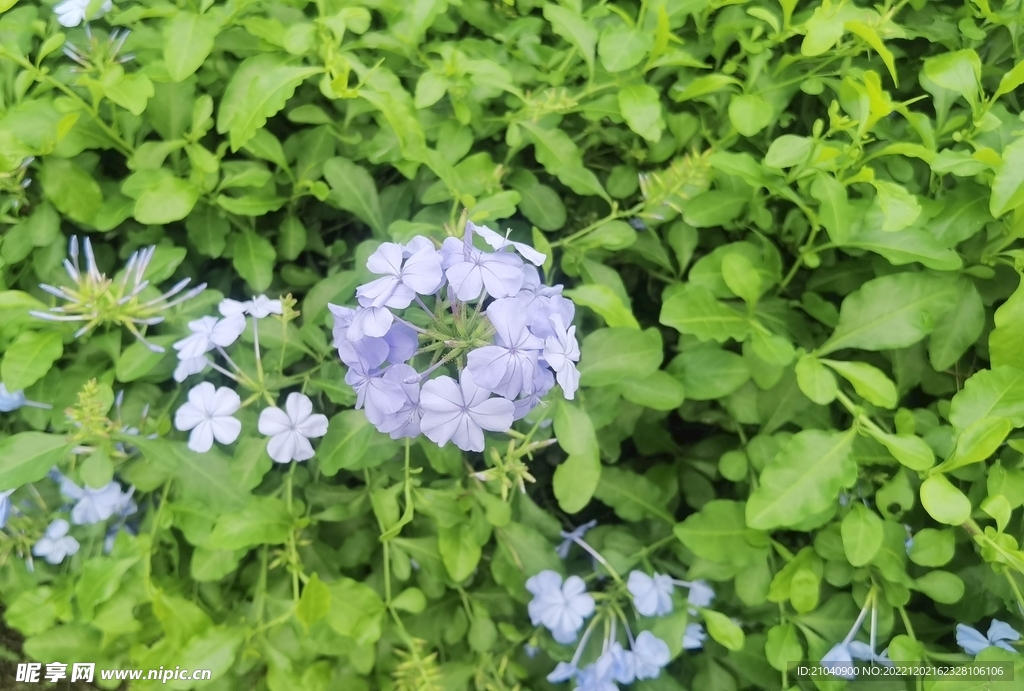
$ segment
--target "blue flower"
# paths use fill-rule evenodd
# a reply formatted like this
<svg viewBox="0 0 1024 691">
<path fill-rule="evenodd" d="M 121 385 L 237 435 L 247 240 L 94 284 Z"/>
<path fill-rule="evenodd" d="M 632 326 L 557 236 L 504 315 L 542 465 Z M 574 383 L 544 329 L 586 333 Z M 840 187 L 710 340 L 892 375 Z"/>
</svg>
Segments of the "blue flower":
<svg viewBox="0 0 1024 691">
<path fill-rule="evenodd" d="M 619 683 L 628 684 L 638 678 L 636 671 L 637 659 L 634 651 L 626 651 L 619 642 L 614 642 L 604 654 L 608 656 L 611 662 L 610 673 L 614 681 Z"/>
<path fill-rule="evenodd" d="M 4 384 L 0 382 L 0 412 L 11 412 L 25 405 L 26 399 L 24 392 L 20 390 L 12 392 L 8 391 Z"/>
<path fill-rule="evenodd" d="M 367 270 L 383 277 L 361 286 L 356 291 L 360 304 L 366 307 L 387 307 L 401 309 L 409 306 L 417 294 L 426 295 L 432 294 L 441 287 L 443 276 L 440 254 L 429 244 L 422 246 L 417 244 L 414 253 L 396 243 L 384 243 L 367 259 Z"/>
<path fill-rule="evenodd" d="M 12 493 L 17 490 L 13 489 L 0 492 L 0 530 L 6 525 L 11 509 L 11 502 L 9 498 Z"/>
<path fill-rule="evenodd" d="M 832 647 L 821 660 L 821 665 L 834 675 L 844 679 L 854 679 L 855 675 L 851 673 L 840 674 L 841 669 L 851 667 L 853 663 L 853 656 L 849 648 L 850 643 L 843 641 Z"/>
<path fill-rule="evenodd" d="M 586 592 L 586 585 L 582 579 L 577 576 L 571 576 L 564 581 L 556 571 L 545 570 L 527 580 L 525 588 L 535 596 L 528 605 L 528 611 L 534 626 L 542 625 L 549 629 L 557 642 L 567 644 L 576 640 L 577 634 L 583 623 L 595 610 L 594 598 Z"/>
<path fill-rule="evenodd" d="M 635 676 L 637 680 L 658 678 L 662 668 L 669 663 L 671 655 L 668 645 L 649 631 L 642 631 L 637 637 L 632 647 Z"/>
<path fill-rule="evenodd" d="M 695 607 L 705 607 L 709 606 L 716 596 L 715 592 L 704 580 L 696 580 L 690 583 L 687 603 Z"/>
<path fill-rule="evenodd" d="M 459 448 L 465 451 L 484 451 L 484 430 L 503 432 L 511 428 L 515 406 L 511 400 L 498 397 L 492 398 L 489 391 L 477 385 L 471 372 L 467 369 L 462 372 L 459 384 L 445 375 L 424 383 L 420 398 L 420 405 L 423 412 L 420 424 L 423 434 L 441 447 L 451 440 Z"/>
<path fill-rule="evenodd" d="M 545 342 L 527 330 L 527 313 L 522 300 L 513 297 L 495 300 L 484 312 L 495 331 L 494 344 L 473 349 L 467 356 L 467 368 L 481 387 L 512 400 L 523 393 L 530 393 L 540 353 L 545 347 Z"/>
<path fill-rule="evenodd" d="M 547 680 L 552 683 L 560 683 L 574 678 L 580 673 L 575 664 L 568 662 L 558 662 L 554 670 L 546 676 Z"/>
<path fill-rule="evenodd" d="M 33 547 L 32 551 L 33 555 L 44 558 L 48 563 L 56 565 L 63 561 L 65 557 L 77 553 L 80 546 L 76 539 L 67 535 L 69 528 L 68 522 L 62 519 L 56 519 L 47 528 L 45 534 Z"/>
<path fill-rule="evenodd" d="M 586 532 L 597 525 L 597 520 L 591 520 L 579 526 L 571 531 L 561 531 L 560 536 L 565 540 L 556 548 L 556 552 L 560 558 L 566 559 L 573 543 L 582 539 Z"/>
<path fill-rule="evenodd" d="M 968 654 L 976 655 L 986 648 L 994 646 L 1012 652 L 1016 652 L 1010 642 L 1020 640 L 1021 635 L 1008 624 L 999 620 L 993 619 L 988 630 L 987 636 L 983 636 L 978 630 L 964 624 L 958 624 L 956 628 L 956 641 Z"/>
<path fill-rule="evenodd" d="M 875 654 L 868 644 L 858 641 L 852 641 L 847 645 L 847 649 L 854 659 L 870 662 L 886 666 L 893 666 L 893 662 L 889 659 L 888 648 L 879 654 Z"/>
<path fill-rule="evenodd" d="M 682 647 L 687 650 L 697 650 L 702 648 L 704 640 L 707 638 L 707 634 L 701 624 L 691 623 L 686 626 L 683 638 Z"/>
<path fill-rule="evenodd" d="M 127 492 L 123 492 L 119 484 L 113 481 L 101 488 L 96 489 L 88 487 L 81 488 L 69 479 L 63 476 L 59 478 L 61 493 L 68 498 L 78 500 L 71 512 L 71 522 L 76 525 L 91 525 L 107 519 L 116 514 L 125 515 L 134 512 L 137 508 L 132 499 L 134 487 Z"/>
<path fill-rule="evenodd" d="M 634 604 L 639 613 L 644 616 L 662 616 L 672 612 L 673 608 L 672 597 L 674 586 L 672 576 L 656 573 L 652 577 L 638 570 L 634 570 L 630 573 L 627 584 L 627 588 L 633 596 Z"/>
<path fill-rule="evenodd" d="M 606 653 L 593 663 L 582 669 L 577 676 L 577 685 L 575 691 L 619 691 L 615 681 L 613 668 L 614 662 L 613 658 Z"/>
</svg>

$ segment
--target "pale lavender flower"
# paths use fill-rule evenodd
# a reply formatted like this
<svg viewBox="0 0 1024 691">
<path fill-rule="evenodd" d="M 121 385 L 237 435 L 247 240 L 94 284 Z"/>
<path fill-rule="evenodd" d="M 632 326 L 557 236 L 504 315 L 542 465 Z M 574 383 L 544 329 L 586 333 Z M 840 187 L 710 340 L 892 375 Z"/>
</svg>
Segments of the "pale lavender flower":
<svg viewBox="0 0 1024 691">
<path fill-rule="evenodd" d="M 307 396 L 298 392 L 288 394 L 285 405 L 285 410 L 275 407 L 265 408 L 260 415 L 258 425 L 260 433 L 271 437 L 267 447 L 268 454 L 275 462 L 286 463 L 293 460 L 304 461 L 313 457 L 314 451 L 309 439 L 325 436 L 328 428 L 328 418 L 322 414 L 314 414 L 312 402 Z"/>
<path fill-rule="evenodd" d="M 526 326 L 526 316 L 521 302 L 515 298 L 496 299 L 486 310 L 486 315 L 495 330 L 495 345 L 481 347 L 469 352 L 467 369 L 471 372 L 478 385 L 506 398 L 514 399 L 524 392 L 528 393 L 533 381 L 540 351 L 544 346 L 543 341 L 530 333 Z"/>
<path fill-rule="evenodd" d="M 11 511 L 11 502 L 10 497 L 17 489 L 8 489 L 10 490 L 0 491 L 0 530 L 5 526 Z"/>
<path fill-rule="evenodd" d="M 82 23 L 86 18 L 88 8 L 90 4 L 90 0 L 65 0 L 54 7 L 54 11 L 57 16 L 58 23 L 62 26 L 67 28 L 76 27 Z M 111 0 L 106 0 L 99 9 L 97 16 L 110 12 L 113 8 L 113 4 Z"/>
<path fill-rule="evenodd" d="M 471 232 L 481 236 L 488 245 L 499 251 L 505 248 L 513 248 L 523 257 L 537 266 L 542 266 L 546 260 L 546 256 L 527 244 L 512 241 L 508 241 L 508 233 L 504 236 L 484 226 L 478 226 L 468 221 L 466 232 Z"/>
<path fill-rule="evenodd" d="M 60 484 L 60 490 L 63 495 L 77 501 L 71 512 L 71 522 L 76 525 L 89 525 L 104 521 L 112 516 L 130 510 L 135 511 L 135 505 L 132 499 L 134 488 L 124 493 L 118 483 L 113 480 L 102 488 L 80 487 L 68 478 L 61 475 Z"/>
<path fill-rule="evenodd" d="M 181 383 L 189 376 L 202 372 L 210 363 L 209 359 L 204 355 L 198 357 L 179 360 L 173 373 L 173 377 L 175 381 Z"/>
<path fill-rule="evenodd" d="M 552 314 L 549 318 L 554 328 L 554 335 L 546 337 L 543 352 L 545 362 L 555 371 L 557 381 L 562 388 L 566 398 L 572 400 L 579 383 L 580 376 L 575 364 L 580 359 L 580 350 L 575 335 L 576 326 L 566 327 L 560 314 Z"/>
<path fill-rule="evenodd" d="M 370 364 L 380 356 L 381 349 L 375 345 L 359 344 L 366 346 L 365 352 L 359 350 L 356 345 L 346 341 L 339 349 L 343 360 L 349 368 L 344 381 L 353 388 L 357 397 L 355 409 L 365 409 L 367 418 L 372 424 L 377 425 L 387 418 L 399 412 L 406 405 L 408 398 L 402 384 L 389 378 L 385 379 L 381 370 L 375 365 Z M 383 351 L 386 353 L 387 347 L 385 342 Z M 376 339 L 382 343 L 382 339 Z"/>
<path fill-rule="evenodd" d="M 572 546 L 577 540 L 581 540 L 588 531 L 597 525 L 597 519 L 587 522 L 570 531 L 560 531 L 560 535 L 564 540 L 556 548 L 556 552 L 561 559 L 566 559 Z"/>
<path fill-rule="evenodd" d="M 960 623 L 956 627 L 956 640 L 958 645 L 971 655 L 976 655 L 988 647 L 997 647 L 1010 652 L 1017 652 L 1011 643 L 1020 640 L 1021 635 L 1008 624 L 997 619 L 993 619 L 986 635 L 982 635 L 979 631 L 965 624 Z"/>
<path fill-rule="evenodd" d="M 253 305 L 253 301 L 239 301 L 225 297 L 218 305 L 218 310 L 223 317 L 229 317 L 248 314 Z"/>
<path fill-rule="evenodd" d="M 570 680 L 579 674 L 579 670 L 574 663 L 561 661 L 563 662 L 558 662 L 554 670 L 547 675 L 546 680 L 552 683 L 559 683 Z"/>
<path fill-rule="evenodd" d="M 433 246 L 423 247 L 407 258 L 404 255 L 405 248 L 395 243 L 384 243 L 368 258 L 367 267 L 373 274 L 383 274 L 381 278 L 359 287 L 356 294 L 361 305 L 368 307 L 386 307 L 401 309 L 409 306 L 417 294 L 433 294 L 441 285 L 444 277 L 441 265 L 441 258 Z"/>
<path fill-rule="evenodd" d="M 283 314 L 283 307 L 280 299 L 273 300 L 264 295 L 254 296 L 247 310 L 248 314 L 258 319 L 261 319 L 273 314 L 279 315 Z"/>
<path fill-rule="evenodd" d="M 53 565 L 61 563 L 65 558 L 78 552 L 80 545 L 76 539 L 68 535 L 69 525 L 65 519 L 56 519 L 46 529 L 45 534 L 33 547 L 32 552 L 35 556 L 44 558 L 47 562 Z"/>
<path fill-rule="evenodd" d="M 395 382 L 402 388 L 405 394 L 405 402 L 400 410 L 386 417 L 375 425 L 380 432 L 389 434 L 392 439 L 407 438 L 414 438 L 420 434 L 420 423 L 422 412 L 419 404 L 420 398 L 420 385 L 418 380 L 407 384 L 406 380 L 414 379 L 418 373 L 408 364 L 399 363 L 391 366 L 384 373 L 382 378 L 387 381 Z"/>
<path fill-rule="evenodd" d="M 419 346 L 419 340 L 417 332 L 406 324 L 395 321 L 383 338 L 389 347 L 387 361 L 393 364 L 403 363 L 412 358 Z"/>
<path fill-rule="evenodd" d="M 535 370 L 534 378 L 530 392 L 514 401 L 515 409 L 514 420 L 518 420 L 523 418 L 540 403 L 553 387 L 555 383 L 555 376 L 547 366 L 539 362 Z"/>
<path fill-rule="evenodd" d="M 3 383 L 0 383 L 0 412 L 11 412 L 20 408 L 26 404 L 26 398 L 22 390 L 11 392 L 5 387 Z"/>
<path fill-rule="evenodd" d="M 187 323 L 192 334 L 173 344 L 173 348 L 178 351 L 179 360 L 184 360 L 198 358 L 217 347 L 228 347 L 236 341 L 245 329 L 245 321 L 244 316 L 238 314 L 218 319 L 209 315 Z"/>
<path fill-rule="evenodd" d="M 526 581 L 526 589 L 535 596 L 528 605 L 528 612 L 534 626 L 543 625 L 550 631 L 557 642 L 567 644 L 576 640 L 577 634 L 583 623 L 595 610 L 595 603 L 593 597 L 587 593 L 585 582 L 577 576 L 571 576 L 563 581 L 562 576 L 551 570 L 544 570 Z"/>
<path fill-rule="evenodd" d="M 696 650 L 703 648 L 703 643 L 707 636 L 703 626 L 696 623 L 690 623 L 685 627 L 682 645 L 685 650 Z"/>
<path fill-rule="evenodd" d="M 852 673 L 853 656 L 849 648 L 849 642 L 845 641 L 837 644 L 827 652 L 821 661 L 821 665 L 833 675 L 843 679 L 852 680 L 857 676 Z"/>
<path fill-rule="evenodd" d="M 695 607 L 705 607 L 709 606 L 716 596 L 715 591 L 704 580 L 695 580 L 689 584 L 689 592 L 687 598 L 687 603 Z"/>
<path fill-rule="evenodd" d="M 394 315 L 385 307 L 367 306 L 361 308 L 356 311 L 348 327 L 346 335 L 349 340 L 357 341 L 366 336 L 375 337 L 383 337 L 391 327 L 394 321 Z"/>
<path fill-rule="evenodd" d="M 459 384 L 445 375 L 424 383 L 420 398 L 420 405 L 423 412 L 420 424 L 423 434 L 442 447 L 450 440 L 463 451 L 482 451 L 484 447 L 484 430 L 503 432 L 511 427 L 515 407 L 512 401 L 504 398 L 491 398 L 489 391 L 476 384 L 469 369 L 463 371 Z"/>
<path fill-rule="evenodd" d="M 449 290 L 454 292 L 456 297 L 463 302 L 480 298 L 485 289 L 489 295 L 495 298 L 511 297 L 517 293 L 524 283 L 523 261 L 517 255 L 506 253 L 487 253 L 471 246 L 471 231 L 467 227 L 467 232 L 461 247 L 457 249 L 455 244 L 449 244 L 448 239 L 442 247 L 442 256 L 445 263 L 445 274 L 449 284 Z"/>
<path fill-rule="evenodd" d="M 662 640 L 649 631 L 642 631 L 637 636 L 632 648 L 635 676 L 637 680 L 657 678 L 660 674 L 661 669 L 670 662 L 670 651 L 668 645 Z"/>
<path fill-rule="evenodd" d="M 672 595 L 674 588 L 673 579 L 668 575 L 655 573 L 653 577 L 639 570 L 634 570 L 628 575 L 627 588 L 633 596 L 634 605 L 639 613 L 644 616 L 663 616 L 672 612 L 673 608 Z"/>
<path fill-rule="evenodd" d="M 188 401 L 176 410 L 174 425 L 179 431 L 191 431 L 188 446 L 193 452 L 202 453 L 211 450 L 214 440 L 222 444 L 230 444 L 236 440 L 241 430 L 241 423 L 232 416 L 241 407 L 241 400 L 236 392 L 226 387 L 215 388 L 210 382 L 204 382 L 189 390 Z"/>
</svg>

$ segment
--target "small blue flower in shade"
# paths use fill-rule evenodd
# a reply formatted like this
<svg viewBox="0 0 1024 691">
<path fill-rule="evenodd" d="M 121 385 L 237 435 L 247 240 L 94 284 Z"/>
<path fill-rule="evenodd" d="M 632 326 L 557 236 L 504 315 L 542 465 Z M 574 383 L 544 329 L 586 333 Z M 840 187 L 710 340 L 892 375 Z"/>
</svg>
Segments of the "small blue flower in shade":
<svg viewBox="0 0 1024 691">
<path fill-rule="evenodd" d="M 65 477 L 60 477 L 60 485 L 61 493 L 68 498 L 78 500 L 71 512 L 71 522 L 76 525 L 91 525 L 105 520 L 114 515 L 126 515 L 135 511 L 137 507 L 132 499 L 134 487 L 127 492 L 123 492 L 119 484 L 113 481 L 101 488 L 80 487 L 69 479 Z"/>
<path fill-rule="evenodd" d="M 69 526 L 68 522 L 62 519 L 56 519 L 47 528 L 45 534 L 33 547 L 32 552 L 35 556 L 44 558 L 48 563 L 55 565 L 61 563 L 65 557 L 77 553 L 80 545 L 76 539 L 68 535 Z"/>
<path fill-rule="evenodd" d="M 542 625 L 549 629 L 557 643 L 567 644 L 576 640 L 577 634 L 585 619 L 594 613 L 595 605 L 593 597 L 587 593 L 585 582 L 577 576 L 571 576 L 564 581 L 556 571 L 545 570 L 527 580 L 525 588 L 535 596 L 528 605 L 528 612 L 534 626 Z"/>
<path fill-rule="evenodd" d="M 958 645 L 964 649 L 967 654 L 976 655 L 986 648 L 994 646 L 1012 652 L 1016 652 L 1011 642 L 1020 640 L 1021 634 L 1015 630 L 1008 624 L 999 620 L 993 619 L 986 635 L 982 635 L 978 630 L 964 624 L 958 624 L 956 628 L 956 640 Z"/>
<path fill-rule="evenodd" d="M 875 654 L 868 644 L 858 641 L 853 641 L 848 644 L 847 649 L 854 659 L 870 662 L 885 666 L 894 666 L 888 655 L 888 648 L 879 654 Z"/>
<path fill-rule="evenodd" d="M 5 387 L 3 383 L 0 383 L 0 412 L 11 412 L 20 408 L 26 403 L 26 398 L 22 390 L 11 392 Z"/>
<path fill-rule="evenodd" d="M 688 604 L 697 607 L 705 607 L 709 606 L 716 596 L 715 591 L 704 580 L 696 580 L 691 583 L 687 599 Z"/>
<path fill-rule="evenodd" d="M 653 577 L 634 569 L 628 577 L 627 588 L 633 596 L 634 605 L 639 613 L 644 616 L 661 616 L 671 613 L 673 608 L 672 595 L 674 588 L 673 579 L 668 575 L 655 573 Z"/>
<path fill-rule="evenodd" d="M 556 548 L 556 552 L 560 558 L 566 559 L 572 546 L 576 540 L 581 540 L 586 532 L 597 525 L 597 520 L 591 520 L 579 526 L 571 531 L 561 531 L 560 534 L 564 541 Z"/>
<path fill-rule="evenodd" d="M 613 675 L 614 660 L 606 652 L 593 663 L 582 669 L 577 676 L 577 685 L 574 691 L 619 691 Z"/>
<path fill-rule="evenodd" d="M 538 647 L 528 644 L 524 644 L 523 650 L 527 657 L 531 659 L 535 657 L 539 651 Z"/>
<path fill-rule="evenodd" d="M 624 684 L 632 683 L 636 677 L 636 657 L 633 651 L 626 651 L 619 642 L 614 642 L 604 654 L 611 659 L 610 673 L 614 681 Z"/>
<path fill-rule="evenodd" d="M 575 664 L 568 662 L 559 662 L 553 671 L 546 676 L 548 682 L 555 683 L 559 683 L 567 681 L 576 677 L 580 673 Z"/>
<path fill-rule="evenodd" d="M 632 648 L 634 660 L 634 672 L 637 680 L 652 679 L 659 677 L 662 668 L 669 663 L 671 657 L 668 645 L 649 631 L 643 631 L 637 636 Z"/>
<path fill-rule="evenodd" d="M 827 652 L 821 661 L 821 665 L 833 675 L 845 679 L 854 679 L 855 675 L 851 673 L 840 673 L 845 668 L 851 667 L 853 662 L 853 656 L 848 642 L 844 641 L 837 644 Z"/>
<path fill-rule="evenodd" d="M 10 496 L 16 490 L 12 489 L 0 492 L 0 529 L 5 526 L 10 514 L 11 506 Z"/>
<path fill-rule="evenodd" d="M 707 634 L 701 624 L 693 623 L 689 623 L 685 629 L 682 643 L 682 647 L 687 650 L 698 650 L 702 648 L 704 640 L 707 638 Z"/>
</svg>

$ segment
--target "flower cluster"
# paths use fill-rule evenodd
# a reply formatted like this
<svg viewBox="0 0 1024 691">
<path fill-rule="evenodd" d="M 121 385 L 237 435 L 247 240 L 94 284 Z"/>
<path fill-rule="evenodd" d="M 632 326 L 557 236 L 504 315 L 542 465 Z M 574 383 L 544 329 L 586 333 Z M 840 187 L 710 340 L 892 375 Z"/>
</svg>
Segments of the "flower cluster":
<svg viewBox="0 0 1024 691">
<path fill-rule="evenodd" d="M 65 518 L 58 518 L 51 521 L 44 534 L 32 546 L 32 554 L 54 565 L 61 563 L 65 558 L 78 552 L 80 544 L 69 532 L 71 526 L 93 525 L 115 518 L 117 522 L 108 528 L 104 545 L 105 551 L 110 551 L 117 533 L 127 527 L 125 522 L 128 516 L 136 513 L 138 508 L 133 499 L 134 486 L 125 491 L 118 482 L 112 481 L 101 488 L 81 487 L 54 468 L 48 476 L 59 485 L 61 495 L 70 502 L 61 510 L 69 512 L 70 523 Z M 0 492 L 0 530 L 5 527 L 12 514 L 17 513 L 11 498 L 17 492 L 16 488 Z"/>
<path fill-rule="evenodd" d="M 182 293 L 192 279 L 184 278 L 163 294 L 145 295 L 150 283 L 145 274 L 155 254 L 156 246 L 151 246 L 133 253 L 120 275 L 120 279 L 108 277 L 99 271 L 90 239 L 86 237 L 81 243 L 86 265 L 81 267 L 78 236 L 72 236 L 69 243 L 69 258 L 64 260 L 64 267 L 73 285 L 60 287 L 41 284 L 41 289 L 67 304 L 52 307 L 49 311 L 30 311 L 31 316 L 51 321 L 85 323 L 75 334 L 76 339 L 104 323 L 125 327 L 153 352 L 163 352 L 163 348 L 146 340 L 143 334 L 144 328 L 164 322 L 161 312 L 196 296 L 206 288 L 205 282 Z"/>
<path fill-rule="evenodd" d="M 877 593 L 873 589 L 869 594 L 858 617 L 845 638 L 830 649 L 821 660 L 821 665 L 835 676 L 849 680 L 856 677 L 850 671 L 853 659 L 885 666 L 893 666 L 886 649 L 876 654 L 877 618 Z M 870 626 L 869 643 L 854 640 L 870 610 Z"/>
<path fill-rule="evenodd" d="M 292 392 L 286 398 L 284 411 L 273 405 L 274 401 L 266 385 L 259 344 L 259 321 L 274 315 L 282 316 L 285 312 L 281 300 L 272 300 L 262 295 L 245 302 L 226 299 L 219 304 L 220 317 L 206 316 L 188 323 L 190 334 L 172 345 L 180 358 L 173 377 L 179 382 L 210 367 L 254 393 L 244 403 L 236 391 L 226 386 L 217 387 L 209 382 L 201 382 L 189 390 L 186 402 L 177 409 L 174 419 L 175 429 L 190 432 L 188 447 L 199 454 L 209 451 L 215 442 L 231 445 L 238 437 L 243 426 L 235 416 L 239 409 L 262 399 L 271 404 L 262 410 L 258 422 L 259 432 L 269 437 L 267 452 L 275 462 L 305 461 L 313 457 L 314 451 L 309 440 L 326 435 L 328 424 L 326 416 L 313 412 L 313 402 L 302 393 Z M 251 320 L 257 372 L 248 372 L 237 364 L 225 350 L 235 344 L 245 330 L 247 315 Z M 214 353 L 219 354 L 229 369 L 222 366 L 213 359 Z M 288 321 L 281 319 L 282 326 L 286 326 Z"/>
<path fill-rule="evenodd" d="M 652 576 L 638 570 L 632 571 L 624 585 L 607 561 L 583 539 L 583 535 L 597 523 L 591 521 L 571 531 L 561 532 L 565 540 L 555 551 L 564 559 L 573 545 L 578 545 L 613 575 L 620 588 L 605 594 L 607 605 L 599 608 L 582 578 L 572 575 L 565 579 L 555 571 L 544 570 L 527 580 L 526 588 L 533 596 L 528 605 L 528 613 L 533 624 L 547 629 L 558 644 L 570 644 L 580 640 L 571 660 L 559 662 L 546 679 L 553 683 L 575 680 L 577 691 L 617 691 L 618 685 L 656 678 L 672 658 L 669 645 L 649 630 L 640 631 L 635 637 L 623 609 L 615 600 L 623 591 L 628 592 L 637 613 L 645 617 L 660 617 L 671 613 L 674 607 L 673 598 L 675 586 L 689 588 L 687 600 L 691 614 L 697 616 L 697 608 L 707 607 L 715 597 L 714 591 L 703 581 L 685 582 L 657 573 Z M 599 652 L 591 663 L 580 666 L 597 623 L 606 619 L 605 636 Z M 686 627 L 681 643 L 683 650 L 700 649 L 707 635 L 700 624 L 690 623 Z M 590 616 L 594 617 L 580 636 L 580 631 Z M 618 635 L 620 623 L 625 635 L 622 641 Z"/>
<path fill-rule="evenodd" d="M 357 404 L 376 428 L 396 439 L 424 435 L 442 447 L 450 441 L 464 451 L 483 451 L 485 431 L 504 432 L 538 405 L 557 382 L 566 398 L 573 399 L 580 378 L 575 365 L 581 355 L 572 324 L 575 308 L 559 286 L 543 286 L 536 266 L 542 266 L 546 257 L 527 245 L 511 241 L 492 230 L 466 222 L 463 238 L 449 237 L 439 246 L 419 235 L 406 244 L 384 243 L 367 259 L 368 270 L 381 277 L 357 288 L 358 308 L 329 305 L 335 318 L 334 344 L 347 368 L 346 382 L 356 390 Z M 458 379 L 444 374 L 429 378 L 450 362 L 458 367 Z M 494 252 L 474 247 L 473 238 L 480 237 Z M 411 308 L 400 317 L 396 311 Z"/>
</svg>

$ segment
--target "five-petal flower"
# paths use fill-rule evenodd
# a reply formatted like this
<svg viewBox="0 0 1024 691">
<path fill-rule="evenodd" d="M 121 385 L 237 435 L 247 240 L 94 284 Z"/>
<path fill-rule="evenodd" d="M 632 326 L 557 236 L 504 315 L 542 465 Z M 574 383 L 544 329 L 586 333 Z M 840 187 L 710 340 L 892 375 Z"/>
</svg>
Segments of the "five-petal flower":
<svg viewBox="0 0 1024 691">
<path fill-rule="evenodd" d="M 56 519 L 48 526 L 43 537 L 34 544 L 32 551 L 33 555 L 44 558 L 48 563 L 55 565 L 61 563 L 65 557 L 77 553 L 80 546 L 77 540 L 67 534 L 70 526 L 65 519 Z"/>
<path fill-rule="evenodd" d="M 468 369 L 463 371 L 459 384 L 446 375 L 424 383 L 420 396 L 420 406 L 422 413 L 420 424 L 422 432 L 441 447 L 451 440 L 463 451 L 484 451 L 483 430 L 498 431 L 508 430 L 512 423 L 515 407 L 513 402 L 504 398 L 492 398 L 488 390 L 477 385 Z"/>
<path fill-rule="evenodd" d="M 313 457 L 314 451 L 308 439 L 322 437 L 328 430 L 328 419 L 324 414 L 313 414 L 312 401 L 303 394 L 295 392 L 288 394 L 285 404 L 285 410 L 275 407 L 265 408 L 260 415 L 258 425 L 260 433 L 271 437 L 267 447 L 267 452 L 274 461 L 280 463 L 287 463 L 293 460 L 304 461 Z"/>
<path fill-rule="evenodd" d="M 230 444 L 236 440 L 241 430 L 241 423 L 232 416 L 240 408 L 241 400 L 236 392 L 226 387 L 215 388 L 210 382 L 204 382 L 189 390 L 188 401 L 176 410 L 174 422 L 175 428 L 182 432 L 191 430 L 188 447 L 195 452 L 202 453 L 210 450 L 214 440 L 222 444 Z"/>
<path fill-rule="evenodd" d="M 570 576 L 563 582 L 562 576 L 551 570 L 545 570 L 526 580 L 526 589 L 535 596 L 528 605 L 528 612 L 534 626 L 542 625 L 549 629 L 557 642 L 564 644 L 573 642 L 585 619 L 595 612 L 595 603 L 593 597 L 587 593 L 585 582 L 577 576 Z"/>
</svg>

